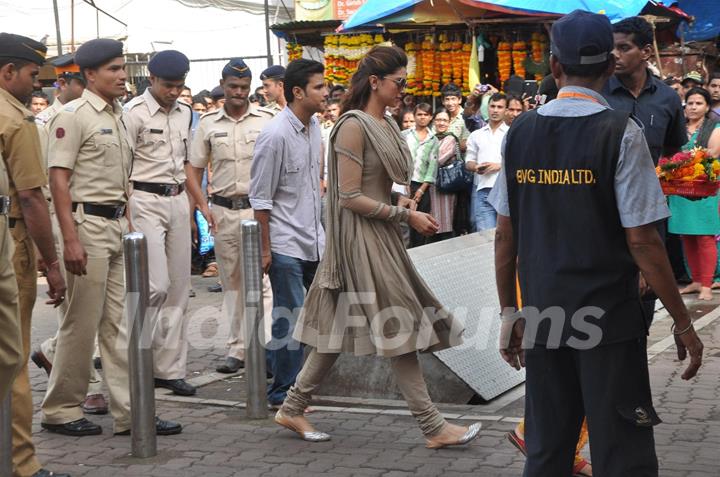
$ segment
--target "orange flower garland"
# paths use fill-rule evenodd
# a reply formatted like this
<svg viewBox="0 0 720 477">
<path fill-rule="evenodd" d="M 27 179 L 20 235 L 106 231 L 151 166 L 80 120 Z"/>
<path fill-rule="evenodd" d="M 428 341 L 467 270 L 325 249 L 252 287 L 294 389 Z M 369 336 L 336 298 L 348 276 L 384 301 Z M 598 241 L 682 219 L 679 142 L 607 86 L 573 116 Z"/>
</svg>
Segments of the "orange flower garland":
<svg viewBox="0 0 720 477">
<path fill-rule="evenodd" d="M 426 35 L 423 40 L 421 46 L 421 50 L 423 70 L 422 82 L 423 82 L 422 96 L 428 96 L 432 95 L 433 89 L 433 79 L 432 79 L 435 69 L 434 65 L 435 63 L 435 54 L 433 46 L 433 37 L 430 35 Z"/>
<path fill-rule="evenodd" d="M 526 42 L 522 41 L 519 41 L 512 44 L 512 58 L 514 73 L 524 79 L 526 75 L 525 64 L 528 55 Z"/>
<path fill-rule="evenodd" d="M 440 71 L 440 77 L 438 91 L 439 92 L 440 85 L 444 85 L 452 82 L 452 57 L 451 50 L 452 46 L 449 41 L 447 33 L 441 33 L 438 37 L 439 42 L 437 55 Z"/>
<path fill-rule="evenodd" d="M 473 42 L 462 44 L 462 51 L 460 57 L 462 80 L 462 88 L 464 96 L 468 96 L 470 92 L 471 85 L 469 83 L 469 78 L 468 73 L 469 65 L 472 54 L 472 43 Z M 472 85 L 473 88 L 476 85 Z"/>
<path fill-rule="evenodd" d="M 499 79 L 503 84 L 508 78 L 509 80 L 511 74 L 512 60 L 511 43 L 504 41 L 498 43 L 497 51 Z"/>
<path fill-rule="evenodd" d="M 463 71 L 467 69 L 467 64 L 463 62 L 464 57 L 463 50 L 463 44 L 457 35 L 451 43 L 451 52 L 452 82 L 461 87 L 462 87 L 464 74 Z"/>
</svg>

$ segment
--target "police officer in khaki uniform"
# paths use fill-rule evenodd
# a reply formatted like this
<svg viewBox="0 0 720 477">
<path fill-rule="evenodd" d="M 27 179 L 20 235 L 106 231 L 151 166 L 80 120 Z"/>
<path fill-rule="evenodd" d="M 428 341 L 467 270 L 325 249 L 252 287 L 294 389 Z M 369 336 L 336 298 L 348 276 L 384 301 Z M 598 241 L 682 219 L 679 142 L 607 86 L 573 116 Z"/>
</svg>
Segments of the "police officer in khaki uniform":
<svg viewBox="0 0 720 477">
<path fill-rule="evenodd" d="M 191 258 L 191 235 L 189 202 L 185 190 L 185 169 L 188 158 L 192 111 L 190 106 L 177 100 L 184 87 L 185 77 L 189 70 L 189 60 L 183 53 L 168 49 L 154 55 L 148 64 L 151 87 L 125 105 L 124 120 L 134 153 L 131 179 L 133 190 L 130 200 L 130 215 L 133 228 L 147 237 L 149 264 L 150 298 L 149 305 L 152 314 L 147 317 L 154 323 L 153 346 L 155 386 L 172 390 L 175 394 L 188 396 L 196 394 L 196 388 L 185 381 L 188 345 L 186 334 L 186 311 L 189 299 Z"/>
<path fill-rule="evenodd" d="M 114 419 L 114 433 L 124 435 L 130 434 L 130 414 L 127 343 L 127 326 L 123 316 L 124 270 L 122 239 L 129 229 L 125 214 L 132 154 L 117 99 L 124 94 L 126 77 L 121 42 L 108 39 L 97 39 L 85 43 L 76 51 L 75 60 L 80 67 L 87 85 L 82 97 L 69 103 L 49 123 L 48 161 L 53 202 L 63 236 L 65 265 L 68 272 L 68 307 L 59 329 L 54 366 L 42 406 L 42 427 L 52 432 L 74 436 L 101 434 L 102 428 L 84 418 L 80 404 L 86 395 L 94 340 L 97 333 L 110 399 L 110 410 Z M 176 434 L 182 431 L 180 424 L 156 420 L 157 434 Z"/>
<path fill-rule="evenodd" d="M 12 264 L 12 249 L 8 225 L 8 216 L 10 209 L 10 186 L 4 159 L 7 152 L 4 147 L 11 123 L 3 114 L 0 118 L 0 152 L 3 158 L 0 162 L 0 331 L 0 399 L 4 399 L 10 389 L 22 361 L 22 345 L 20 328 L 17 311 L 17 285 Z"/>
<path fill-rule="evenodd" d="M 286 107 L 287 103 L 284 94 L 284 82 L 285 68 L 280 65 L 273 65 L 264 70 L 260 76 L 262 82 L 266 97 L 269 103 L 266 108 L 273 110 L 276 113 Z"/>
<path fill-rule="evenodd" d="M 47 170 L 47 163 L 48 123 L 66 104 L 80 97 L 85 89 L 85 83 L 78 67 L 74 60 L 74 53 L 69 53 L 59 57 L 52 61 L 57 77 L 57 87 L 59 92 L 51 106 L 46 109 L 36 116 L 35 121 L 38 127 L 43 153 L 44 166 Z M 102 389 L 102 376 L 93 365 L 91 369 L 91 377 L 88 383 L 87 395 L 82 404 L 83 412 L 91 414 L 107 414 L 108 408 Z M 38 367 L 45 370 L 48 376 L 50 375 L 54 358 L 57 338 L 57 334 L 42 342 L 39 347 L 31 353 L 30 358 Z M 51 205 L 50 210 L 56 251 L 60 260 L 62 260 L 62 239 L 57 218 Z M 57 309 L 59 322 L 67 311 L 66 301 Z M 43 192 L 51 204 L 51 197 L 49 187 L 44 187 Z M 96 338 L 94 356 L 99 364 L 99 354 Z M 65 279 L 65 268 L 61 267 Z"/>
<path fill-rule="evenodd" d="M 6 222 L 10 229 L 14 244 L 12 259 L 16 280 L 18 309 L 14 307 L 15 289 L 3 282 L 3 315 L 12 319 L 13 313 L 19 311 L 19 323 L 21 331 L 21 367 L 14 381 L 3 378 L 3 383 L 12 382 L 13 473 L 20 476 L 53 475 L 49 471 L 42 469 L 36 457 L 32 437 L 33 404 L 27 366 L 30 344 L 31 316 L 37 293 L 37 281 L 35 243 L 47 267 L 50 302 L 57 306 L 64 300 L 65 285 L 53 241 L 48 206 L 41 189 L 47 182 L 42 163 L 40 142 L 32 114 L 23 106 L 37 85 L 36 78 L 43 63 L 46 49 L 42 44 L 25 37 L 2 33 L 0 39 L 0 131 L 3 162 L 9 176 L 8 193 L 10 200 L 9 217 Z M 16 337 L 18 321 L 7 326 L 8 339 Z M 9 364 L 15 364 L 17 346 L 9 346 Z M 3 259 L 3 278 L 11 276 L 5 265 L 6 254 Z M 3 222 L 3 248 L 7 250 L 6 230 Z M 5 334 L 6 329 L 1 329 L 0 334 Z"/>
<path fill-rule="evenodd" d="M 218 367 L 217 371 L 223 373 L 234 373 L 244 366 L 244 296 L 242 274 L 242 249 L 240 239 L 240 224 L 243 219 L 253 219 L 253 213 L 248 197 L 250 181 L 250 171 L 255 141 L 260 132 L 273 116 L 272 111 L 251 105 L 248 100 L 250 92 L 251 72 L 242 59 L 233 59 L 222 70 L 222 84 L 226 100 L 223 107 L 202 116 L 194 137 L 190 161 L 195 173 L 188 176 L 188 186 L 194 197 L 199 196 L 200 183 L 204 169 L 210 164 L 213 173 L 211 183 L 213 194 L 211 201 L 213 205 L 212 220 L 215 236 L 215 249 L 223 290 L 223 310 L 230 323 L 229 350 L 224 364 Z M 269 283 L 266 278 L 264 284 L 264 308 L 268 315 L 272 308 L 272 301 Z M 204 200 L 198 200 L 200 210 L 208 217 L 207 205 Z M 270 320 L 265 320 L 267 326 Z"/>
</svg>

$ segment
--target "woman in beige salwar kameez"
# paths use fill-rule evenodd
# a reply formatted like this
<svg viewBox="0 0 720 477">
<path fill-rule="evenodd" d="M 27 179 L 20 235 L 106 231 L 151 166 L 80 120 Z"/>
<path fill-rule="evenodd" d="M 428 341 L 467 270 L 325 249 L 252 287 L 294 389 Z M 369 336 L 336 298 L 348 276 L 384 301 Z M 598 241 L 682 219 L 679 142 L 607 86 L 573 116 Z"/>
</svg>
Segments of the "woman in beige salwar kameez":
<svg viewBox="0 0 720 477">
<path fill-rule="evenodd" d="M 326 250 L 315 279 L 307 295 L 303 312 L 295 329 L 294 337 L 310 347 L 308 358 L 275 419 L 277 423 L 296 432 L 307 441 L 329 440 L 330 436 L 316 431 L 303 415 L 314 391 L 330 369 L 341 351 L 362 355 L 374 354 L 389 358 L 399 387 L 430 448 L 435 448 L 468 443 L 479 434 L 480 423 L 465 428 L 447 423 L 430 399 L 416 352 L 438 351 L 461 343 L 462 326 L 445 310 L 416 271 L 405 250 L 398 225 L 402 220 L 428 237 L 437 231 L 438 224 L 430 215 L 411 210 L 412 200 L 399 197 L 397 205 L 390 205 L 393 182 L 408 184 L 412 165 L 407 145 L 394 121 L 385 115 L 385 109 L 399 100 L 405 86 L 407 58 L 403 51 L 394 47 L 374 47 L 360 63 L 343 106 L 344 112 L 331 133 L 329 154 Z"/>
</svg>

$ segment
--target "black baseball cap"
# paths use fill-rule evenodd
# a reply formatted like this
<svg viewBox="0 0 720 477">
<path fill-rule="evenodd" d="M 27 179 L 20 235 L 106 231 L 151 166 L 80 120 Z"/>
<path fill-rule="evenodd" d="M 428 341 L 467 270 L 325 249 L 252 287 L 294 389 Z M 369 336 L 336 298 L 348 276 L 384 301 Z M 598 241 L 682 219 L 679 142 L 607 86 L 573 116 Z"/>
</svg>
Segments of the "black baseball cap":
<svg viewBox="0 0 720 477">
<path fill-rule="evenodd" d="M 600 14 L 595 14 L 581 10 L 576 10 L 562 17 L 553 24 L 551 32 L 551 54 L 556 57 L 561 64 L 568 65 L 590 65 L 602 63 L 608 60 L 614 47 L 613 33 L 611 24 L 607 16 Z"/>
</svg>

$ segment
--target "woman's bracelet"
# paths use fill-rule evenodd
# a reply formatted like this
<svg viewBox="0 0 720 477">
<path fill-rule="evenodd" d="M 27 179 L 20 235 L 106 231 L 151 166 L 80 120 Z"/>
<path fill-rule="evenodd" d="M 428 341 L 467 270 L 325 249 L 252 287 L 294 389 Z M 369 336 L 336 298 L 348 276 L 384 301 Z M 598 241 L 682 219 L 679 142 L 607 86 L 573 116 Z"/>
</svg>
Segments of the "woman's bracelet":
<svg viewBox="0 0 720 477">
<path fill-rule="evenodd" d="M 671 326 L 671 331 L 673 335 L 678 336 L 682 335 L 686 333 L 692 328 L 693 328 L 693 322 L 694 321 L 690 320 L 690 324 L 684 329 L 680 331 L 675 331 L 675 324 L 674 322 Z"/>
</svg>

